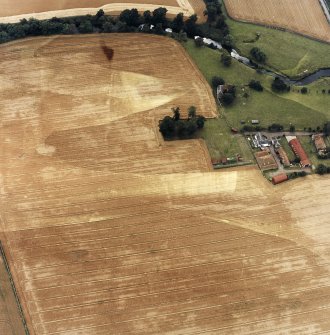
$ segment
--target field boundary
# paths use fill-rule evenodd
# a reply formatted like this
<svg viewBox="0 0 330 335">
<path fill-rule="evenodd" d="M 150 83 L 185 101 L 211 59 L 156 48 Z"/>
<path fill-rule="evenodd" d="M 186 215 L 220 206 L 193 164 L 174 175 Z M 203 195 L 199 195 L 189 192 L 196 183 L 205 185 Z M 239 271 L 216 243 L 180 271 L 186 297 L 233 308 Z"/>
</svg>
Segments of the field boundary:
<svg viewBox="0 0 330 335">
<path fill-rule="evenodd" d="M 4 249 L 0 240 L 0 256 L 2 259 L 8 276 L 11 287 L 15 297 L 16 303 L 19 313 L 25 332 L 26 335 L 30 335 L 30 333 L 28 329 L 26 320 L 23 311 L 18 295 L 16 288 L 10 269 L 5 253 Z"/>
<path fill-rule="evenodd" d="M 321 6 L 327 19 L 329 24 L 330 24 L 330 11 L 328 5 L 325 1 L 326 0 L 319 0 Z"/>
<path fill-rule="evenodd" d="M 330 42 L 307 35 L 301 33 L 293 30 L 277 26 L 267 25 L 265 24 L 252 21 L 240 19 L 240 20 L 233 17 L 232 17 L 227 9 L 226 5 L 224 0 L 222 0 L 222 4 L 224 5 L 227 17 L 236 22 L 248 24 L 252 24 L 258 26 L 270 29 L 273 29 L 298 35 L 299 36 L 322 43 L 329 45 L 330 45 Z"/>
</svg>

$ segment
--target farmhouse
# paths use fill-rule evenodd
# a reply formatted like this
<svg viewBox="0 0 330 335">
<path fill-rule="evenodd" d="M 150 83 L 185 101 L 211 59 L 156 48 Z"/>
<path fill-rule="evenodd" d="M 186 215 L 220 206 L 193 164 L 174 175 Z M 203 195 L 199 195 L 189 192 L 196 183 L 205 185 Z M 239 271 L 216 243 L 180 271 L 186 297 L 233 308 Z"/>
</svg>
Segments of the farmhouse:
<svg viewBox="0 0 330 335">
<path fill-rule="evenodd" d="M 272 183 L 275 185 L 283 182 L 288 180 L 288 177 L 286 173 L 282 173 L 272 177 Z"/>
<path fill-rule="evenodd" d="M 313 135 L 312 139 L 314 142 L 315 147 L 317 151 L 319 154 L 323 154 L 326 153 L 327 148 L 326 144 L 322 135 Z"/>
<path fill-rule="evenodd" d="M 289 142 L 289 144 L 291 147 L 296 156 L 300 159 L 300 163 L 301 167 L 309 167 L 312 165 L 310 160 L 309 159 L 302 146 L 301 145 L 300 141 L 296 138 L 294 136 Z"/>
</svg>

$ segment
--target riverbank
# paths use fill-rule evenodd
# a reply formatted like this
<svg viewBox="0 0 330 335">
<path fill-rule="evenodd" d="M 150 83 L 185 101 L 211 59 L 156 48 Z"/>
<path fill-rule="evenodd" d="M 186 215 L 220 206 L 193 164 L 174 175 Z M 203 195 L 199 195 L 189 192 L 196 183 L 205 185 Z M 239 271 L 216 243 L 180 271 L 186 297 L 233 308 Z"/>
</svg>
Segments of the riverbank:
<svg viewBox="0 0 330 335">
<path fill-rule="evenodd" d="M 194 42 L 190 40 L 184 44 L 184 45 L 190 56 L 195 62 L 210 84 L 213 76 L 221 76 L 227 83 L 235 85 L 237 89 L 237 97 L 235 101 L 231 106 L 221 109 L 221 113 L 225 115 L 231 127 L 242 128 L 241 120 L 247 124 L 252 120 L 256 119 L 260 121 L 260 126 L 267 127 L 273 123 L 278 123 L 283 125 L 287 130 L 292 123 L 298 131 L 311 127 L 312 129 L 323 126 L 326 121 L 330 120 L 330 111 L 328 107 L 330 104 L 330 95 L 328 92 L 330 85 L 330 78 L 326 78 L 320 79 L 307 86 L 308 92 L 302 95 L 300 86 L 293 87 L 291 91 L 286 93 L 276 93 L 271 90 L 272 77 L 258 72 L 235 60 L 233 60 L 231 67 L 224 67 L 220 61 L 221 51 L 217 51 L 206 47 L 197 48 Z M 264 92 L 257 92 L 248 88 L 248 82 L 253 79 L 260 81 L 264 88 Z"/>
<path fill-rule="evenodd" d="M 267 56 L 266 66 L 275 72 L 279 72 L 293 79 L 298 79 L 315 72 L 323 68 L 330 68 L 330 62 L 329 56 L 330 52 L 330 45 L 325 43 L 320 42 L 292 33 L 276 29 L 264 27 L 249 23 L 240 22 L 230 19 L 226 11 L 225 5 L 223 5 L 223 11 L 232 36 L 233 36 L 235 44 L 235 49 L 243 56 L 250 57 L 249 51 L 254 47 L 260 48 Z M 259 38 L 255 37 L 259 34 Z"/>
</svg>

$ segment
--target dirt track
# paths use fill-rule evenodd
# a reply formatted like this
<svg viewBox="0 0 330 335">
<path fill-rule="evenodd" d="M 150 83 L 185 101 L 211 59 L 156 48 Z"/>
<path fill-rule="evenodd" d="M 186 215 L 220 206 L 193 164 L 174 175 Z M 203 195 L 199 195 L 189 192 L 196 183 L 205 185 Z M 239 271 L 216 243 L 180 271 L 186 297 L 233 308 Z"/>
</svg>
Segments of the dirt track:
<svg viewBox="0 0 330 335">
<path fill-rule="evenodd" d="M 163 143 L 156 130 L 157 120 L 168 112 L 171 106 L 179 105 L 185 108 L 192 104 L 207 116 L 212 116 L 215 108 L 208 86 L 177 44 L 173 40 L 147 35 L 114 35 L 106 36 L 84 36 L 24 41 L 1 47 L 1 93 L 0 97 L 1 125 L 1 226 L 7 237 L 6 251 L 10 254 L 13 271 L 32 333 L 40 335 L 61 334 L 186 334 L 325 334 L 330 332 L 329 310 L 330 302 L 328 202 L 330 178 L 310 177 L 274 187 L 254 168 L 211 172 L 203 145 L 197 141 Z M 102 40 L 115 51 L 111 63 L 102 51 Z"/>
<path fill-rule="evenodd" d="M 270 0 L 225 0 L 226 7 L 230 16 L 238 20 L 259 23 L 274 27 L 278 27 L 283 28 L 324 41 L 330 42 L 330 26 L 321 6 L 318 0 L 301 0 L 297 1 L 287 0 L 280 0 L 276 1 Z"/>
<path fill-rule="evenodd" d="M 137 8 L 141 13 L 146 10 L 154 11 L 153 10 L 162 6 L 167 8 L 169 16 L 174 16 L 181 12 L 187 17 L 196 13 L 199 17 L 199 21 L 205 21 L 204 14 L 205 5 L 203 0 L 140 0 L 133 2 L 129 0 L 120 1 L 110 0 L 99 0 L 92 2 L 84 0 L 64 0 L 58 1 L 52 0 L 50 1 L 36 0 L 25 2 L 17 0 L 12 0 L 9 2 L 6 0 L 0 0 L 1 11 L 0 16 L 0 23 L 13 23 L 18 22 L 23 18 L 28 19 L 32 17 L 39 19 L 49 19 L 53 17 L 66 17 L 89 14 L 94 15 L 99 9 L 103 9 L 108 14 L 118 15 L 122 10 L 129 8 Z"/>
</svg>

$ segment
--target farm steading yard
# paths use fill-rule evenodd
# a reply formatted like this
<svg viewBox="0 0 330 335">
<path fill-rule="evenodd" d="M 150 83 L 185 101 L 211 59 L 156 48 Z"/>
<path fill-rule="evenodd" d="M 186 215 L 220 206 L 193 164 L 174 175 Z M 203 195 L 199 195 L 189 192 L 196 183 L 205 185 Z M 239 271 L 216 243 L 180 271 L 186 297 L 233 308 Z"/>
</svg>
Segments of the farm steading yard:
<svg viewBox="0 0 330 335">
<path fill-rule="evenodd" d="M 157 122 L 174 106 L 180 105 L 184 111 L 192 104 L 207 117 L 215 117 L 216 108 L 209 86 L 179 44 L 169 39 L 148 35 L 136 34 L 111 35 L 40 38 L 11 43 L 0 47 L 1 60 L 1 147 L 0 168 L 1 175 L 0 226 L 11 267 L 31 333 L 36 335 L 65 334 L 186 334 L 272 334 L 281 332 L 305 334 L 329 332 L 330 289 L 328 204 L 330 178 L 311 177 L 273 188 L 254 167 L 218 172 L 211 171 L 209 157 L 202 142 L 195 140 L 164 143 L 159 136 Z M 113 58 L 110 62 L 102 48 L 104 44 L 113 50 Z"/>
</svg>

